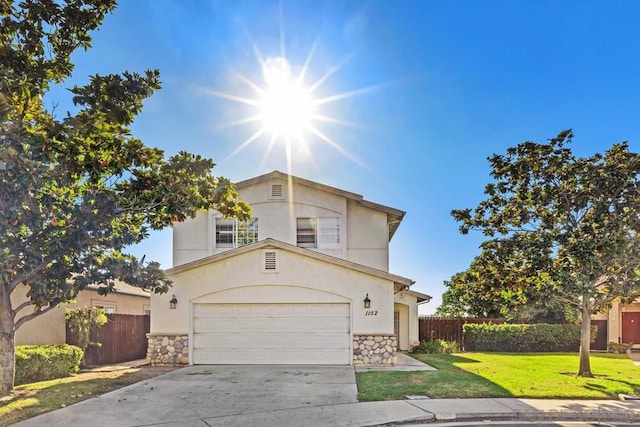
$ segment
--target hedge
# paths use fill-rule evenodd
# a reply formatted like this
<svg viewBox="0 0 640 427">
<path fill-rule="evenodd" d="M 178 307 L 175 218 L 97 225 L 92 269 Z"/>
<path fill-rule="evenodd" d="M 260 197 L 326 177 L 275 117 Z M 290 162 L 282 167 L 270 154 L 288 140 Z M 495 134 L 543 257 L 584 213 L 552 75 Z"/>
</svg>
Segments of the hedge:
<svg viewBox="0 0 640 427">
<path fill-rule="evenodd" d="M 579 350 L 580 330 L 580 325 L 554 324 L 494 324 L 485 323 L 481 324 L 463 324 L 463 330 L 465 346 L 465 350 L 497 352 L 548 352 L 575 351 Z"/>
<path fill-rule="evenodd" d="M 15 383 L 16 385 L 65 377 L 78 372 L 83 356 L 83 352 L 79 347 L 72 345 L 65 344 L 61 345 L 30 345 L 16 346 L 15 357 Z"/>
</svg>

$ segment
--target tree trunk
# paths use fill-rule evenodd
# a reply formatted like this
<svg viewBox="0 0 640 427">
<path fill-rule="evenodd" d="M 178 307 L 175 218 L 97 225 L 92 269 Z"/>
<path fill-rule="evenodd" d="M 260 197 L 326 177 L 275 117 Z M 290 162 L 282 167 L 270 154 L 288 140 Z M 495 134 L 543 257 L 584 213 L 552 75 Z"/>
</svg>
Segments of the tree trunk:
<svg viewBox="0 0 640 427">
<path fill-rule="evenodd" d="M 14 324 L 10 295 L 7 284 L 0 282 L 0 397 L 8 395 L 13 390 L 15 371 L 15 354 L 14 339 L 15 337 Z"/>
<path fill-rule="evenodd" d="M 589 305 L 588 297 L 583 297 L 583 301 L 581 309 L 581 328 L 580 343 L 578 376 L 583 377 L 593 377 L 590 365 L 590 353 L 591 331 L 591 319 L 592 311 Z"/>
</svg>

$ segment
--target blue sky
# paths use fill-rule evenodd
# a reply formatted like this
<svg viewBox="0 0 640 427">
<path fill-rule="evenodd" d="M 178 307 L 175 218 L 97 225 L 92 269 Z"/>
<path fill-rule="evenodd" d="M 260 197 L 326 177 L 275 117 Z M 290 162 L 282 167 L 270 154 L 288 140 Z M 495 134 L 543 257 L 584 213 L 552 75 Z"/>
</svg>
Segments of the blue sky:
<svg viewBox="0 0 640 427">
<path fill-rule="evenodd" d="M 259 123 L 223 126 L 254 114 L 249 106 L 211 94 L 215 92 L 244 97 L 255 97 L 255 91 L 238 77 L 238 73 L 259 86 L 265 85 L 255 50 L 265 59 L 284 56 L 298 75 L 313 48 L 304 83 L 310 85 L 329 75 L 313 94 L 318 99 L 340 94 L 353 94 L 318 107 L 322 114 L 350 124 L 316 123 L 316 127 L 341 148 L 337 149 L 311 134 L 292 148 L 292 174 L 360 194 L 366 199 L 407 211 L 406 217 L 390 245 L 390 271 L 416 280 L 414 289 L 434 296 L 433 302 L 422 307 L 422 313 L 432 313 L 440 303 L 444 280 L 467 268 L 478 250 L 482 235 L 461 236 L 450 214 L 451 209 L 473 207 L 483 198 L 483 188 L 490 181 L 487 157 L 525 140 L 543 141 L 570 127 L 575 131 L 574 151 L 582 156 L 604 151 L 615 142 L 627 140 L 636 152 L 640 143 L 640 2 L 634 1 L 402 1 L 220 1 L 125 0 L 94 35 L 93 49 L 75 55 L 76 69 L 71 83 L 84 83 L 89 74 L 160 68 L 163 88 L 148 101 L 133 127 L 133 135 L 171 155 L 183 149 L 213 158 L 217 165 L 213 173 L 238 181 L 275 170 L 288 171 L 284 144 L 279 140 L 269 152 L 269 137 L 259 138 L 236 155 L 231 154 L 259 128 Z M 171 267 L 171 230 L 156 233 L 132 251 Z"/>
</svg>

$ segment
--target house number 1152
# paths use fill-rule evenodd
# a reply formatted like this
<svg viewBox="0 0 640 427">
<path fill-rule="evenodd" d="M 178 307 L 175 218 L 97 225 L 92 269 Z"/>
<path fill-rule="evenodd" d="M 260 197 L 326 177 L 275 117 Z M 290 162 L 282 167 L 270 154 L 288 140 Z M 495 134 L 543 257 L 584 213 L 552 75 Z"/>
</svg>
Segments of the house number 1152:
<svg viewBox="0 0 640 427">
<path fill-rule="evenodd" d="M 376 316 L 378 315 L 378 311 L 373 310 L 371 311 L 367 311 L 365 312 L 365 316 Z"/>
</svg>

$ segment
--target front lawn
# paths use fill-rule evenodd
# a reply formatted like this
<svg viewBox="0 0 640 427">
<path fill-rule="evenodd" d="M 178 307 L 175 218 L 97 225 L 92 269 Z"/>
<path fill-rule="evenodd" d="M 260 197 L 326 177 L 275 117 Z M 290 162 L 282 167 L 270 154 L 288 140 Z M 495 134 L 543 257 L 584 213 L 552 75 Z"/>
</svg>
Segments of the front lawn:
<svg viewBox="0 0 640 427">
<path fill-rule="evenodd" d="M 432 354 L 418 354 L 413 356 L 438 369 L 438 371 L 400 372 L 369 372 L 356 374 L 360 401 L 393 400 L 403 399 L 407 395 L 425 395 L 432 398 L 471 398 L 494 397 L 547 398 L 617 399 L 619 393 L 640 394 L 640 369 L 626 355 L 602 354 L 591 354 L 591 365 L 595 378 L 582 378 L 574 376 L 578 368 L 578 355 L 573 353 L 461 353 L 452 355 Z"/>
</svg>

